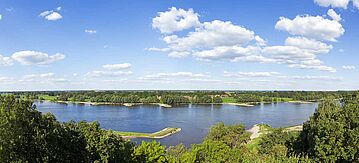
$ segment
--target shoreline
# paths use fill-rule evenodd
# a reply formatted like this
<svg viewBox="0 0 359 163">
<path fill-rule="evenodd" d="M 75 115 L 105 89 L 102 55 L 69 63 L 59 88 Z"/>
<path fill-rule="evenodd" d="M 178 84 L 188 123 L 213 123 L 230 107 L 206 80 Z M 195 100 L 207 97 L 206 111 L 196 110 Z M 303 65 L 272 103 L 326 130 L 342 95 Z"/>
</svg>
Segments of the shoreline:
<svg viewBox="0 0 359 163">
<path fill-rule="evenodd" d="M 133 132 L 129 132 L 113 131 L 124 139 L 142 138 L 159 139 L 161 139 L 172 135 L 177 133 L 181 131 L 181 128 L 170 128 L 168 127 L 153 133 L 147 133 Z"/>
<path fill-rule="evenodd" d="M 118 103 L 100 102 L 86 102 L 68 101 L 60 101 L 42 100 L 37 100 L 40 101 L 44 101 L 57 103 L 70 104 L 80 104 L 96 106 L 99 105 L 119 105 L 129 107 L 140 105 L 157 105 L 164 108 L 172 108 L 173 106 L 168 104 L 158 103 Z M 264 102 L 246 103 L 196 103 L 191 105 L 230 105 L 246 107 L 251 107 L 262 104 L 280 103 L 284 103 L 303 104 L 311 104 L 316 102 L 308 101 L 287 101 L 285 102 Z M 192 103 L 188 103 L 188 105 L 190 104 Z"/>
</svg>

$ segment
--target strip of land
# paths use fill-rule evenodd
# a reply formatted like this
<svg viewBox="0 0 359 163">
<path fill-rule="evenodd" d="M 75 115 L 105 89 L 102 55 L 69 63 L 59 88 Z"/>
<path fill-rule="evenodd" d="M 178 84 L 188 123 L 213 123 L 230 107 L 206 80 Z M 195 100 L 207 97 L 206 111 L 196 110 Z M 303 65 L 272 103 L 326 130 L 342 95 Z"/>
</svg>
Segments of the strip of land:
<svg viewBox="0 0 359 163">
<path fill-rule="evenodd" d="M 138 138 L 146 138 L 159 139 L 164 138 L 171 135 L 175 134 L 181 131 L 181 128 L 171 128 L 167 127 L 169 128 L 165 128 L 160 131 L 152 133 L 148 133 L 132 132 L 114 131 L 114 133 L 118 134 L 120 136 L 125 139 Z"/>
</svg>

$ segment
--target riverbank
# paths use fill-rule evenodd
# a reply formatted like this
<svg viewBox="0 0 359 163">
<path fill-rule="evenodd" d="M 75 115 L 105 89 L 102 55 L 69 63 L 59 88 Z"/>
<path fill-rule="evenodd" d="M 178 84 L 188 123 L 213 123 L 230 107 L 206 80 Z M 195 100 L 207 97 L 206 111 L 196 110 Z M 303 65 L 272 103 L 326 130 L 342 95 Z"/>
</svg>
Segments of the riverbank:
<svg viewBox="0 0 359 163">
<path fill-rule="evenodd" d="M 152 133 L 148 133 L 132 132 L 112 131 L 115 133 L 122 137 L 122 138 L 127 139 L 140 138 L 144 138 L 159 139 L 164 138 L 177 133 L 181 131 L 181 128 L 165 128 L 157 132 Z"/>
<path fill-rule="evenodd" d="M 258 152 L 258 147 L 261 140 L 263 136 L 271 132 L 275 129 L 270 126 L 266 124 L 256 124 L 251 128 L 247 130 L 246 131 L 250 133 L 250 140 L 247 144 L 248 149 L 249 149 L 255 152 Z M 283 127 L 283 132 L 299 132 L 303 130 L 303 125 L 296 125 L 294 126 Z"/>
<path fill-rule="evenodd" d="M 256 106 L 252 104 L 242 103 L 222 103 L 224 104 L 231 105 L 240 106 L 247 107 L 251 107 Z"/>
</svg>

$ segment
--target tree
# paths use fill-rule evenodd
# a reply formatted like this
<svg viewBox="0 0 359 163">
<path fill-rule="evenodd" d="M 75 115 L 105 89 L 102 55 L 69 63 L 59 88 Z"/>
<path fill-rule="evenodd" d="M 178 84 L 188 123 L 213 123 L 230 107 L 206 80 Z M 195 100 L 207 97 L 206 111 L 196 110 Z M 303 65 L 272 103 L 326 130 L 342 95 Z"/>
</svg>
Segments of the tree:
<svg viewBox="0 0 359 163">
<path fill-rule="evenodd" d="M 134 151 L 133 155 L 136 161 L 136 162 L 147 163 L 153 163 L 168 162 L 168 159 L 166 158 L 166 154 L 164 146 L 163 146 L 158 142 L 154 141 L 152 142 L 148 142 L 142 141 L 141 145 L 137 146 Z"/>
<path fill-rule="evenodd" d="M 316 160 L 322 162 L 355 162 L 359 160 L 359 103 L 358 99 L 351 99 L 340 105 L 339 102 L 332 99 L 328 99 L 321 103 L 315 113 L 308 121 L 304 123 L 303 130 L 297 143 L 299 147 L 298 151 L 301 153 L 307 154 Z"/>
<path fill-rule="evenodd" d="M 57 121 L 53 115 L 49 114 L 43 115 L 32 106 L 32 102 L 16 99 L 12 96 L 0 96 L 0 162 L 81 162 L 86 162 L 85 142 L 81 138 L 80 134 L 69 127 L 65 127 Z"/>
<path fill-rule="evenodd" d="M 243 145 L 250 140 L 249 139 L 250 134 L 246 131 L 244 126 L 239 124 L 226 126 L 223 122 L 220 122 L 215 125 L 211 127 L 209 134 L 206 136 L 206 140 L 220 141 L 223 142 L 232 148 L 239 147 Z"/>
</svg>

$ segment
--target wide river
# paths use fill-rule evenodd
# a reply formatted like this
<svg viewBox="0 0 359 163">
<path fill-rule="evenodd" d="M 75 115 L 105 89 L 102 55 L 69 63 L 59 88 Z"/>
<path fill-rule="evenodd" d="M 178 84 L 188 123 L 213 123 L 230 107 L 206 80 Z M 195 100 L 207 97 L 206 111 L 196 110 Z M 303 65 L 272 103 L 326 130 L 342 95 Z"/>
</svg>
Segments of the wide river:
<svg viewBox="0 0 359 163">
<path fill-rule="evenodd" d="M 173 135 L 159 140 L 163 144 L 167 146 L 174 145 L 181 143 L 188 145 L 201 142 L 208 132 L 210 127 L 218 122 L 222 121 L 227 124 L 233 124 L 240 123 L 249 128 L 256 124 L 263 123 L 271 125 L 273 127 L 282 127 L 301 124 L 309 118 L 314 113 L 317 103 L 307 104 L 281 103 L 263 104 L 252 107 L 244 107 L 229 105 L 184 105 L 171 108 L 165 108 L 155 105 L 141 105 L 130 107 L 115 105 L 102 105 L 96 106 L 80 104 L 66 104 L 47 102 L 35 102 L 39 111 L 44 113 L 49 112 L 53 113 L 59 121 L 68 121 L 72 120 L 79 121 L 83 120 L 90 121 L 99 121 L 102 128 L 123 131 L 146 132 L 152 133 L 167 127 L 178 127 L 182 129 L 179 133 Z"/>
</svg>

